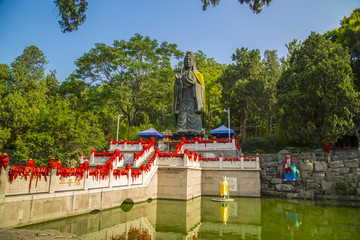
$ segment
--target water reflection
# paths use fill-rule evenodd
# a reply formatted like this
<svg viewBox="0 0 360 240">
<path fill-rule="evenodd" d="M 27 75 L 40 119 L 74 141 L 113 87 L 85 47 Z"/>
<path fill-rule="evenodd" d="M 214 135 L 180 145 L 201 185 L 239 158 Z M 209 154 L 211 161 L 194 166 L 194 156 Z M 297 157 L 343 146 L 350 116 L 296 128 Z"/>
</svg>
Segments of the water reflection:
<svg viewBox="0 0 360 240">
<path fill-rule="evenodd" d="M 131 209 L 126 212 L 119 208 L 99 212 L 98 214 L 89 214 L 25 227 L 29 229 L 56 229 L 63 232 L 70 232 L 76 234 L 78 239 L 111 239 L 115 240 L 126 239 L 184 239 L 188 240 L 203 239 L 327 239 L 357 239 L 360 233 L 360 211 L 358 206 L 339 206 L 335 204 L 303 201 L 291 201 L 275 199 L 235 198 L 235 202 L 224 203 L 211 201 L 212 197 L 201 197 L 189 201 L 157 200 L 133 205 Z"/>
</svg>

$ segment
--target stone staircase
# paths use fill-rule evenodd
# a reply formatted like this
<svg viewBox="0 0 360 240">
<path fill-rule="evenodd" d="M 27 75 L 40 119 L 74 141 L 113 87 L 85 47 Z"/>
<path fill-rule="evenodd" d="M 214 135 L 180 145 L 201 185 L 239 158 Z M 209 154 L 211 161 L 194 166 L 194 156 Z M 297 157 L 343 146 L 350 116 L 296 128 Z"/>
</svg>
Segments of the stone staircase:
<svg viewBox="0 0 360 240">
<path fill-rule="evenodd" d="M 155 153 L 155 151 L 153 151 L 153 153 L 148 155 L 146 159 L 143 161 L 142 165 L 146 166 L 152 158 Z M 134 169 L 140 169 L 140 167 L 136 168 L 134 166 Z"/>
</svg>

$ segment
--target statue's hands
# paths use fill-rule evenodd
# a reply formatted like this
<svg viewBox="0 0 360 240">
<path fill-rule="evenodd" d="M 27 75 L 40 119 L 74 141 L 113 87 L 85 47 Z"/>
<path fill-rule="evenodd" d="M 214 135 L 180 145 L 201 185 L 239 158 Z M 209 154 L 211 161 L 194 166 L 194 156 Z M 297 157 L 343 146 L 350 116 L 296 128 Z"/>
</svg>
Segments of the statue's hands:
<svg viewBox="0 0 360 240">
<path fill-rule="evenodd" d="M 181 77 L 181 69 L 179 68 L 175 68 L 177 69 L 174 69 L 175 78 L 178 79 L 182 78 Z"/>
</svg>

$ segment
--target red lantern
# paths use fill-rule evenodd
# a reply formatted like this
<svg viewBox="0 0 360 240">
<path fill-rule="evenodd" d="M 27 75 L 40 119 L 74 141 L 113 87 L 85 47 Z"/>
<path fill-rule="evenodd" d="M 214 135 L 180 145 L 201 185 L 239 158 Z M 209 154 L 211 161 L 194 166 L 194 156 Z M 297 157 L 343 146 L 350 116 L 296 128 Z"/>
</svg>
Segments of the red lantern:
<svg viewBox="0 0 360 240">
<path fill-rule="evenodd" d="M 90 162 L 86 161 L 84 163 L 84 169 L 87 170 L 89 169 L 89 163 Z"/>
<path fill-rule="evenodd" d="M 59 160 L 57 163 L 57 168 L 60 169 L 62 168 L 62 164 Z"/>
<path fill-rule="evenodd" d="M 30 158 L 27 162 L 27 167 L 35 167 L 35 164 L 33 160 L 31 159 Z"/>
<path fill-rule="evenodd" d="M 82 168 L 80 169 L 84 168 L 84 164 L 82 163 L 80 163 L 79 166 L 79 168 Z"/>
<path fill-rule="evenodd" d="M 2 154 L 4 155 L 0 155 L 0 169 L 2 165 L 4 169 L 5 171 L 6 169 L 6 168 L 9 164 L 9 162 L 10 160 L 8 155 L 6 154 Z"/>
<path fill-rule="evenodd" d="M 55 159 L 50 159 L 47 166 L 51 169 L 56 168 L 57 168 L 57 160 Z"/>
<path fill-rule="evenodd" d="M 127 164 L 126 167 L 127 170 L 131 169 L 131 165 L 129 164 Z"/>
</svg>

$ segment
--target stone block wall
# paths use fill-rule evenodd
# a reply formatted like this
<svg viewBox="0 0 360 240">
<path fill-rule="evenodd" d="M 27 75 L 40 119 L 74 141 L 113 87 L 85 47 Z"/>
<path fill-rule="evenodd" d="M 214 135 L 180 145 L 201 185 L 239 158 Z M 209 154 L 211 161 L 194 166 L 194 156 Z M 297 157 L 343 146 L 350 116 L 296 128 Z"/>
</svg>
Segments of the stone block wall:
<svg viewBox="0 0 360 240">
<path fill-rule="evenodd" d="M 360 152 L 354 149 L 350 150 L 336 150 L 331 152 L 330 160 L 329 162 L 324 152 L 321 148 L 311 152 L 292 153 L 291 155 L 294 159 L 297 165 L 300 175 L 300 179 L 296 181 L 288 182 L 281 180 L 281 173 L 284 161 L 287 155 L 287 151 L 281 151 L 277 154 L 261 155 L 261 194 L 266 195 L 286 197 L 290 199 L 294 198 L 303 199 L 329 199 L 360 200 L 360 170 L 359 166 Z"/>
</svg>

